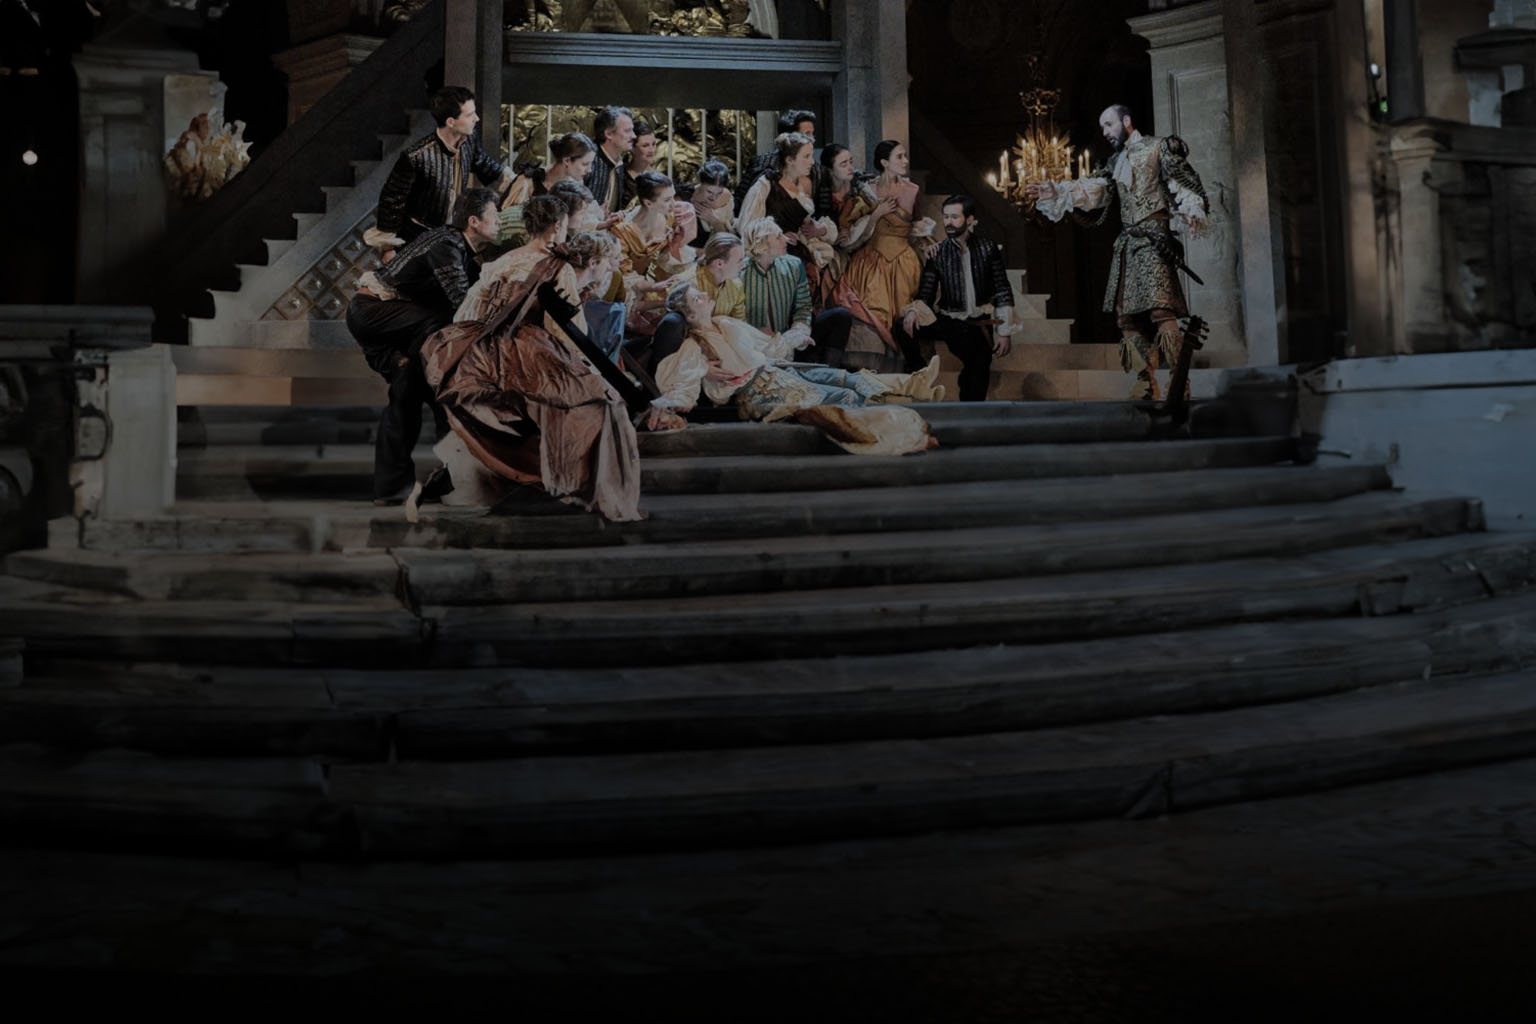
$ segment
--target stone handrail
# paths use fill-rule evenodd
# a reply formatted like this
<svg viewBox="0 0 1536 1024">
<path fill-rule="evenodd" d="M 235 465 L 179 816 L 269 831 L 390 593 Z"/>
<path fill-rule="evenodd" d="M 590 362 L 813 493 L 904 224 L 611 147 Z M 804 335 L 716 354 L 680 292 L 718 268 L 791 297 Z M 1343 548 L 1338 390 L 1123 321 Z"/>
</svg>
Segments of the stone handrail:
<svg viewBox="0 0 1536 1024">
<path fill-rule="evenodd" d="M 168 234 L 146 257 L 138 261 L 139 272 L 123 274 L 123 295 L 152 296 L 157 317 L 156 335 L 167 342 L 185 340 L 185 315 L 212 316 L 214 307 L 206 289 L 239 287 L 237 264 L 260 250 L 261 239 L 292 237 L 294 212 L 324 209 L 323 184 L 349 184 L 352 160 L 377 152 L 379 133 L 404 127 L 406 110 L 425 105 L 424 75 L 443 56 L 444 4 L 439 0 L 397 31 L 254 158 L 249 167 Z"/>
</svg>

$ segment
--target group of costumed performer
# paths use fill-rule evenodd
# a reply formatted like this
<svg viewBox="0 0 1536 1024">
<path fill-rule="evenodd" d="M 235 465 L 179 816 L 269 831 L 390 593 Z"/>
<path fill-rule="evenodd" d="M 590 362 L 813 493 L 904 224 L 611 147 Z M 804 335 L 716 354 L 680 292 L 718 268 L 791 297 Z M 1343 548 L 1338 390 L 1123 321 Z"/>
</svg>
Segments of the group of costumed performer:
<svg viewBox="0 0 1536 1024">
<path fill-rule="evenodd" d="M 447 90 L 433 101 L 440 128 L 401 160 L 383 199 L 373 243 L 394 250 L 353 304 L 347 320 L 375 368 L 392 383 L 374 485 L 379 504 L 399 503 L 425 394 L 439 419 L 441 468 L 410 494 L 406 511 L 414 520 L 421 500 L 508 506 L 511 510 L 585 509 L 617 521 L 640 519 L 637 428 L 678 429 L 697 403 L 731 406 L 744 419 L 812 422 L 849 452 L 889 454 L 921 451 L 936 444 L 925 423 L 906 403 L 941 399 L 936 358 L 923 365 L 915 340 L 943 340 L 962 355 L 961 398 L 985 398 L 991 328 L 1008 321 L 1012 299 L 997 246 L 974 237 L 972 205 L 946 201 L 944 243 L 934 240 L 933 221 L 919 217 L 904 145 L 889 139 L 875 148 L 876 175 L 858 176 L 847 148 L 829 145 L 816 165 L 810 124 L 781 133 L 733 221 L 725 165 L 707 162 L 688 201 L 678 201 L 671 179 L 624 157 L 635 138 L 651 135 L 621 108 L 603 108 L 593 124 L 598 143 L 578 132 L 553 140 L 551 168 L 514 175 L 473 145 L 474 101 L 464 90 Z M 823 365 L 846 342 L 852 321 L 864 324 L 904 360 L 906 373 L 882 374 Z M 1184 212 L 1178 145 L 1159 139 L 1163 187 Z M 623 340 L 651 335 L 651 380 L 643 364 L 619 369 Z M 1144 223 L 1118 249 L 1123 282 L 1134 274 Z M 1099 206 L 1089 184 L 1080 195 L 1041 197 L 1046 209 Z M 469 189 L 471 175 L 493 188 Z"/>
</svg>

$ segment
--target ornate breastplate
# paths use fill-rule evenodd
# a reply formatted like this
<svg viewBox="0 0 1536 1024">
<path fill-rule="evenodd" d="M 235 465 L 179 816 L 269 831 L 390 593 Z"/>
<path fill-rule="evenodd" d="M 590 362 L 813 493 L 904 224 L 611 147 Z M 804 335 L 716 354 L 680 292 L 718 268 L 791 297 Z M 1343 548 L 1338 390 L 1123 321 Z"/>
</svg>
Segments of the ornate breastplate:
<svg viewBox="0 0 1536 1024">
<path fill-rule="evenodd" d="M 1170 195 L 1162 179 L 1160 164 L 1160 139 L 1144 138 L 1127 146 L 1120 158 L 1128 168 L 1130 181 L 1126 181 L 1125 167 L 1116 162 L 1115 175 L 1121 206 L 1122 223 L 1127 224 L 1136 223 L 1154 214 L 1169 210 L 1172 205 Z"/>
</svg>

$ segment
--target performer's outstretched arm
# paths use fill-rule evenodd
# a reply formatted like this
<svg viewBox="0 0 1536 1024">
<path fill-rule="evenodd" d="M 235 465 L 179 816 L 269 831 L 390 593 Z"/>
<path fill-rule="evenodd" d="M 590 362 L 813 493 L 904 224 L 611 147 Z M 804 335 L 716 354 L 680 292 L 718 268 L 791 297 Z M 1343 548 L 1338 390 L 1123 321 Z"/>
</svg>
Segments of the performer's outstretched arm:
<svg viewBox="0 0 1536 1024">
<path fill-rule="evenodd" d="M 1086 177 L 1059 183 L 1045 182 L 1028 186 L 1027 191 L 1036 201 L 1036 210 L 1053 222 L 1059 222 L 1072 210 L 1085 211 L 1102 209 L 1110 204 L 1115 194 L 1113 182 L 1106 177 Z"/>
</svg>

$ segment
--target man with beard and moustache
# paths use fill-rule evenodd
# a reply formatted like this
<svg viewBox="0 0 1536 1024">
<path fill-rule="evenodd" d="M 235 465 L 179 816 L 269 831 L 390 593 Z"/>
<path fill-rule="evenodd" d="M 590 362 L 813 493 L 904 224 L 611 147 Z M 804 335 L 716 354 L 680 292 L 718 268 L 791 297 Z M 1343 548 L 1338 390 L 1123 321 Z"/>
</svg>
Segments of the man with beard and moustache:
<svg viewBox="0 0 1536 1024">
<path fill-rule="evenodd" d="M 963 364 L 959 377 L 959 396 L 962 401 L 985 401 L 990 379 L 991 360 L 1006 355 L 1011 349 L 1013 295 L 1001 249 L 994 241 L 976 235 L 975 200 L 966 194 L 948 196 L 941 209 L 946 237 L 925 263 L 916 298 L 893 331 L 909 371 L 924 365 L 918 343 L 922 339 L 946 342 Z M 985 329 L 994 319 L 997 323 L 991 337 Z"/>
<path fill-rule="evenodd" d="M 1177 321 L 1189 313 L 1177 272 L 1183 265 L 1183 246 L 1171 231 L 1176 222 L 1188 227 L 1191 237 L 1199 237 L 1208 225 L 1209 203 L 1200 178 L 1188 162 L 1189 148 L 1178 136 L 1146 137 L 1135 129 L 1130 109 L 1116 104 L 1100 114 L 1099 126 L 1114 151 L 1110 163 L 1094 175 L 1058 184 L 1029 185 L 1027 191 L 1038 211 L 1052 221 L 1060 221 L 1069 211 L 1103 210 L 1096 224 L 1102 224 L 1118 198 L 1122 227 L 1116 243 L 1103 310 L 1115 313 L 1122 336 L 1120 353 L 1124 371 L 1136 374 L 1130 395 L 1131 399 L 1158 399 L 1155 372 L 1160 364 L 1175 365 L 1183 340 Z"/>
</svg>

